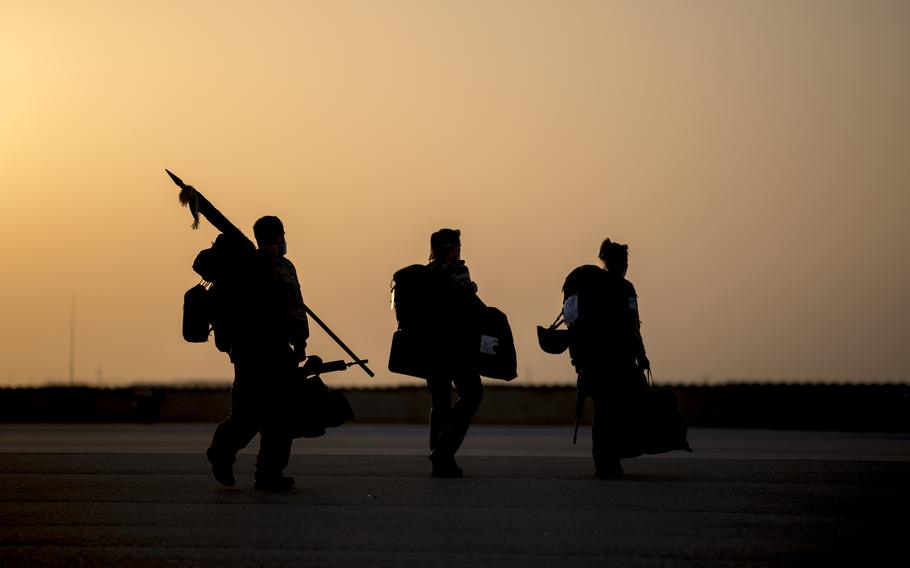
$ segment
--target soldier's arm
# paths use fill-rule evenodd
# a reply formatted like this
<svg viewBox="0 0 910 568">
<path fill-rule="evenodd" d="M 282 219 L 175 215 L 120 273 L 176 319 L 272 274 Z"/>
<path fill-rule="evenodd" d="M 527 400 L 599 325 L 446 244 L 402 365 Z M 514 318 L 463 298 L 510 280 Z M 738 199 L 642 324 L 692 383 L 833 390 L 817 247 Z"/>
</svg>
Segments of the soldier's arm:
<svg viewBox="0 0 910 568">
<path fill-rule="evenodd" d="M 650 369 L 650 363 L 647 357 L 641 332 L 641 324 L 637 293 L 630 282 L 629 286 L 631 293 L 629 301 L 635 304 L 630 306 L 632 313 L 632 336 L 638 364 L 641 369 Z"/>
<path fill-rule="evenodd" d="M 293 264 L 287 261 L 287 272 L 284 276 L 285 284 L 284 309 L 284 315 L 290 343 L 294 346 L 295 351 L 303 357 L 309 335 L 308 319 L 297 274 Z"/>
</svg>

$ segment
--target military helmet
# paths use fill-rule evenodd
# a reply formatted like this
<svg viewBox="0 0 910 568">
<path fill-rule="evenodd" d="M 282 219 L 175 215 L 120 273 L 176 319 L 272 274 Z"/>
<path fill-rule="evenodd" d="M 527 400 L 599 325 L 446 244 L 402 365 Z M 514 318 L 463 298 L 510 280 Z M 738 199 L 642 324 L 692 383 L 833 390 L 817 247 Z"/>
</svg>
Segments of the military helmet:
<svg viewBox="0 0 910 568">
<path fill-rule="evenodd" d="M 542 350 L 547 353 L 554 354 L 562 354 L 569 346 L 569 331 L 558 329 L 555 327 L 544 328 L 543 326 L 537 326 L 537 332 L 538 342 Z"/>
</svg>

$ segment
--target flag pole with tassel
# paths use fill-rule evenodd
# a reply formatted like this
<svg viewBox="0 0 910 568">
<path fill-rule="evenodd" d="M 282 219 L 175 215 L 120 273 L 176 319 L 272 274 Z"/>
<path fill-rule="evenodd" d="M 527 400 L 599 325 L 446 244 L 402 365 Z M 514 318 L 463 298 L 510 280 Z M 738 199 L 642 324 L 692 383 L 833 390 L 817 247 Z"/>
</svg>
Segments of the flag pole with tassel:
<svg viewBox="0 0 910 568">
<path fill-rule="evenodd" d="M 208 220 L 221 233 L 237 235 L 252 244 L 250 240 L 203 196 L 199 191 L 192 186 L 185 183 L 177 176 L 170 171 L 165 169 L 170 178 L 180 189 L 179 200 L 182 205 L 189 208 L 194 220 L 191 228 L 198 229 L 200 221 L 200 215 Z M 361 367 L 368 376 L 375 377 L 374 372 L 366 365 L 367 361 L 360 358 L 314 313 L 308 305 L 304 302 L 304 308 L 308 315 L 352 358 L 354 362 Z"/>
</svg>

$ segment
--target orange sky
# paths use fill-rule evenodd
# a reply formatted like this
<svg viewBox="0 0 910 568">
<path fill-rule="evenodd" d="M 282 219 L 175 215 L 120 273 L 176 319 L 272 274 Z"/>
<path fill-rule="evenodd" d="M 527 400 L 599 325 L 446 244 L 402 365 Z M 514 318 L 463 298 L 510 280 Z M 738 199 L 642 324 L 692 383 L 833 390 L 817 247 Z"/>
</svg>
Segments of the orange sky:
<svg viewBox="0 0 910 568">
<path fill-rule="evenodd" d="M 39 2 L 4 2 L 0 31 L 0 385 L 37 385 L 68 377 L 70 306 L 76 295 L 76 380 L 104 385 L 230 378 L 232 370 L 215 346 L 186 344 L 179 335 L 182 293 L 196 282 L 192 258 L 215 237 L 207 223 L 194 233 L 164 167 L 194 184 L 245 231 L 263 213 L 282 216 L 307 301 L 377 372 L 376 385 L 401 381 L 385 370 L 394 319 L 388 304 L 389 277 L 398 267 L 426 260 L 430 232 L 446 225 L 463 230 L 463 252 L 484 300 L 508 313 L 516 336 L 522 383 L 573 382 L 569 358 L 542 354 L 535 344 L 534 325 L 550 323 L 560 307 L 562 279 L 575 265 L 594 262 L 603 237 L 630 243 L 631 279 L 639 290 L 645 340 L 658 382 L 787 381 L 905 381 L 909 378 L 910 254 L 910 3 L 900 1 L 610 2 L 606 1 L 376 2 Z M 310 350 L 335 359 L 342 353 L 316 331 Z M 362 373 L 351 371 L 331 378 L 334 384 L 367 384 Z"/>
</svg>

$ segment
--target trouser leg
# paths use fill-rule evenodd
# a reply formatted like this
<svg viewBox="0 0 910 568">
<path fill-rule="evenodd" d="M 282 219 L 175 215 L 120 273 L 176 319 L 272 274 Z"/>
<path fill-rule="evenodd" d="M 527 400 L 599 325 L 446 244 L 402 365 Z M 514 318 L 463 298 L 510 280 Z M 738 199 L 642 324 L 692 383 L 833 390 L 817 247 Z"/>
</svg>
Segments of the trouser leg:
<svg viewBox="0 0 910 568">
<path fill-rule="evenodd" d="M 294 410 L 290 390 L 290 377 L 285 368 L 277 367 L 270 370 L 262 394 L 260 429 L 260 445 L 256 465 L 256 479 L 260 480 L 280 477 L 288 464 L 292 443 L 292 439 L 286 421 L 288 414 Z"/>
<path fill-rule="evenodd" d="M 209 454 L 216 459 L 233 461 L 236 453 L 241 449 L 248 445 L 259 429 L 258 418 L 254 401 L 249 399 L 250 393 L 246 392 L 245 388 L 236 384 L 231 389 L 231 406 L 229 416 L 217 426 L 210 445 Z"/>
<path fill-rule="evenodd" d="M 451 394 L 452 388 L 450 379 L 436 378 L 428 379 L 427 386 L 431 396 L 429 446 L 431 451 L 435 449 L 439 440 L 443 433 L 449 421 L 451 412 Z"/>
<path fill-rule="evenodd" d="M 256 433 L 260 432 L 260 447 L 256 465 L 257 477 L 279 476 L 288 464 L 292 440 L 282 420 L 287 411 L 289 373 L 283 360 L 276 358 L 260 361 L 235 364 L 235 380 L 231 395 L 231 415 L 217 427 L 209 452 L 210 459 L 233 462 L 237 451 L 248 445 Z"/>
<path fill-rule="evenodd" d="M 600 395 L 592 397 L 594 415 L 592 421 L 592 452 L 595 463 L 619 459 L 616 440 L 617 435 L 615 422 L 616 418 L 614 410 L 609 403 L 607 396 Z"/>
<path fill-rule="evenodd" d="M 625 389 L 608 390 L 593 397 L 594 414 L 592 426 L 593 451 L 595 462 L 599 459 L 616 460 L 637 456 L 642 453 L 641 430 L 644 426 L 639 415 L 641 411 L 641 395 L 637 391 Z"/>
<path fill-rule="evenodd" d="M 472 419 L 479 407 L 483 397 L 483 390 L 480 375 L 473 374 L 457 375 L 453 380 L 457 393 L 457 398 L 455 403 L 452 407 L 447 421 L 437 442 L 436 449 L 447 454 L 454 455 L 460 447 L 469 428 Z"/>
<path fill-rule="evenodd" d="M 260 441 L 260 447 L 256 464 L 256 479 L 274 478 L 282 475 L 283 471 L 288 464 L 293 439 L 283 431 L 266 428 L 261 432 Z"/>
</svg>

